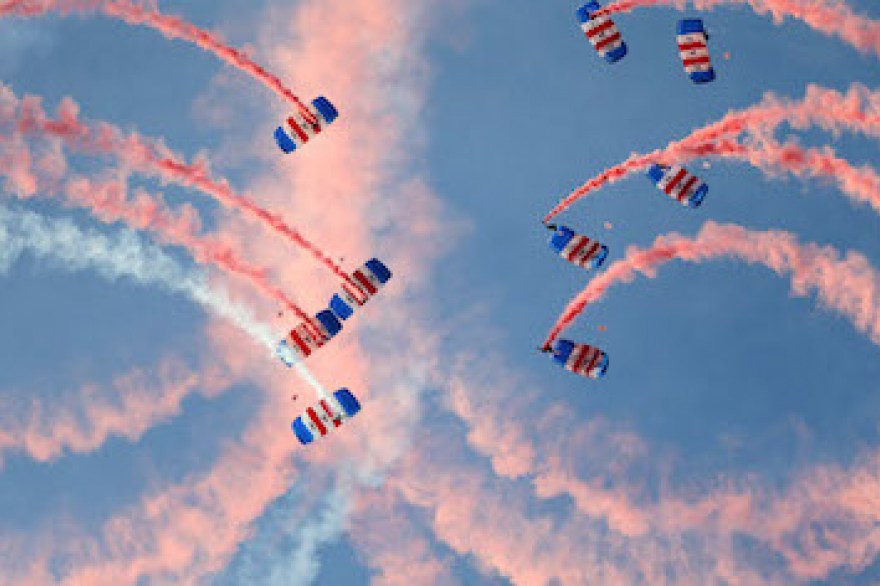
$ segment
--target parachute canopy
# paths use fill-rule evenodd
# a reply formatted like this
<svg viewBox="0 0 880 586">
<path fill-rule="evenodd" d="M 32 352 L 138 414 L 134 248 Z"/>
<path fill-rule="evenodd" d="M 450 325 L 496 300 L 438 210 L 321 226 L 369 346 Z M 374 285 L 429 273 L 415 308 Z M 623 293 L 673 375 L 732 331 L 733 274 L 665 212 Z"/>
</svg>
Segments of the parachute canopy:
<svg viewBox="0 0 880 586">
<path fill-rule="evenodd" d="M 346 320 L 353 314 L 356 308 L 364 305 L 371 298 L 376 295 L 381 287 L 390 280 L 392 274 L 385 264 L 374 257 L 352 273 L 351 278 L 353 284 L 343 283 L 342 291 L 334 295 L 331 299 L 329 307 L 338 318 Z"/>
<path fill-rule="evenodd" d="M 579 344 L 570 340 L 563 339 L 555 341 L 552 348 L 553 359 L 567 370 L 582 376 L 595 379 L 603 377 L 607 370 L 609 362 L 608 356 L 600 348 L 585 344 Z"/>
<path fill-rule="evenodd" d="M 681 166 L 675 165 L 670 166 L 655 164 L 649 168 L 647 175 L 654 182 L 658 189 L 684 205 L 693 208 L 699 207 L 708 192 L 709 188 L 704 182 Z"/>
<path fill-rule="evenodd" d="M 565 226 L 547 226 L 554 230 L 549 240 L 549 246 L 563 258 L 578 266 L 585 268 L 599 268 L 604 262 L 608 255 L 608 247 L 586 236 L 577 234 L 571 229 Z"/>
<path fill-rule="evenodd" d="M 286 365 L 290 367 L 297 362 L 306 358 L 319 348 L 323 346 L 342 329 L 342 325 L 333 313 L 328 310 L 323 310 L 314 317 L 304 321 L 291 330 L 284 340 L 279 343 L 276 349 L 276 354 Z"/>
<path fill-rule="evenodd" d="M 292 430 L 302 445 L 306 445 L 313 442 L 317 438 L 328 434 L 330 430 L 339 427 L 344 421 L 353 417 L 360 411 L 361 407 L 354 395 L 345 387 L 334 392 L 332 397 L 321 399 L 318 404 L 309 408 L 292 422 Z"/>
<path fill-rule="evenodd" d="M 627 47 L 616 25 L 608 15 L 594 15 L 601 10 L 601 5 L 595 1 L 589 1 L 577 10 L 577 16 L 584 34 L 599 54 L 609 63 L 613 63 L 623 58 L 627 52 Z"/>
<path fill-rule="evenodd" d="M 318 97 L 312 101 L 312 105 L 308 108 L 314 119 L 309 120 L 299 112 L 295 113 L 288 117 L 284 124 L 276 129 L 274 135 L 276 142 L 281 150 L 286 153 L 290 153 L 301 147 L 313 137 L 318 134 L 338 117 L 338 112 L 331 102 L 326 97 Z"/>
<path fill-rule="evenodd" d="M 708 37 L 701 19 L 683 19 L 678 22 L 677 33 L 677 41 L 682 62 L 685 70 L 693 82 L 698 84 L 710 82 L 715 79 L 715 73 L 712 66 L 707 43 Z"/>
</svg>

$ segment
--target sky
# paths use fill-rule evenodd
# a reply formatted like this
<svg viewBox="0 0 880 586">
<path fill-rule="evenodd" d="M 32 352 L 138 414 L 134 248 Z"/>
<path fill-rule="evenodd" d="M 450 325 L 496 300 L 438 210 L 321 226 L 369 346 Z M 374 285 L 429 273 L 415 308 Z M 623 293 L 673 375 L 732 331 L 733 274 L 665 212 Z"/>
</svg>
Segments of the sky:
<svg viewBox="0 0 880 586">
<path fill-rule="evenodd" d="M 0 19 L 0 81 L 15 96 L 37 95 L 51 116 L 65 96 L 75 100 L 81 121 L 105 122 L 163 144 L 188 161 L 208 161 L 210 172 L 294 226 L 349 271 L 374 255 L 387 261 L 394 279 L 305 365 L 326 389 L 351 388 L 364 411 L 312 447 L 299 446 L 289 423 L 314 401 L 314 390 L 261 344 L 259 331 L 280 339 L 296 318 L 250 285 L 154 231 L 103 219 L 88 202 L 64 203 L 66 181 L 77 177 L 126 185 L 198 219 L 198 238 L 227 245 L 312 314 L 324 307 L 340 281 L 311 256 L 256 222 L 185 185 L 147 173 L 124 157 L 62 150 L 57 138 L 26 136 L 39 182 L 30 192 L 21 184 L 22 165 L 4 160 L 0 218 L 0 523 L 0 584 L 872 584 L 880 580 L 880 363 L 870 330 L 812 293 L 796 295 L 789 276 L 734 259 L 668 263 L 655 276 L 617 285 L 575 321 L 565 336 L 601 347 L 611 358 L 607 377 L 596 382 L 565 372 L 536 350 L 566 305 L 594 277 L 551 252 L 540 219 L 569 191 L 635 152 L 654 150 L 771 93 L 800 100 L 810 83 L 843 92 L 856 82 L 873 90 L 880 79 L 880 58 L 789 18 L 779 23 L 740 4 L 701 12 L 652 6 L 613 16 L 630 48 L 625 60 L 609 66 L 595 54 L 575 21 L 576 3 L 371 0 L 161 0 L 157 8 L 213 31 L 271 71 L 305 101 L 324 94 L 340 108 L 340 119 L 299 153 L 284 156 L 270 134 L 293 107 L 257 81 L 188 43 L 94 13 Z M 737 160 L 688 163 L 711 187 L 701 208 L 685 209 L 662 195 L 639 173 L 575 203 L 557 220 L 608 245 L 611 262 L 671 231 L 694 237 L 709 220 L 760 232 L 777 229 L 880 265 L 879 221 L 871 205 L 851 203 L 833 181 L 762 172 Z M 702 87 L 688 82 L 676 52 L 674 26 L 683 15 L 704 18 L 718 79 Z M 829 145 L 854 165 L 876 167 L 878 145 L 872 137 L 783 127 L 778 134 L 814 148 Z M 862 265 L 867 313 L 880 316 L 875 270 Z M 846 0 L 855 13 L 878 21 L 880 7 L 868 0 Z M 38 233 L 56 235 L 48 246 L 22 245 Z"/>
</svg>

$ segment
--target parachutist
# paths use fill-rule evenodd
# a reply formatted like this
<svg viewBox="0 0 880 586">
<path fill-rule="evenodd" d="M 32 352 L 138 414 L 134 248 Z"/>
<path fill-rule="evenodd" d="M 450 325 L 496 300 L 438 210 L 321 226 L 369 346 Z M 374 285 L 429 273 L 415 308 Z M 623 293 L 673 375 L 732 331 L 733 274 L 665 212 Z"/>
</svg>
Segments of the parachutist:
<svg viewBox="0 0 880 586">
<path fill-rule="evenodd" d="M 279 126 L 275 131 L 274 138 L 279 148 L 285 153 L 290 153 L 302 147 L 313 137 L 317 135 L 338 117 L 338 112 L 331 102 L 324 97 L 319 97 L 313 100 L 308 110 L 308 117 L 299 112 L 288 117 L 283 126 Z"/>
<path fill-rule="evenodd" d="M 685 206 L 695 208 L 700 205 L 710 189 L 703 181 L 683 167 L 676 165 L 653 164 L 649 169 L 647 174 L 649 178 L 661 192 L 665 193 Z"/>
<path fill-rule="evenodd" d="M 608 248 L 599 242 L 583 235 L 578 234 L 566 226 L 558 226 L 553 225 L 555 230 L 549 240 L 549 246 L 563 258 L 580 267 L 587 269 L 598 269 L 605 261 L 608 255 Z"/>
<path fill-rule="evenodd" d="M 586 344 L 582 344 L 563 339 L 555 342 L 553 353 L 553 360 L 560 366 L 571 372 L 587 378 L 596 379 L 603 377 L 607 370 L 609 362 L 607 354 L 599 348 Z"/>
<path fill-rule="evenodd" d="M 598 54 L 610 63 L 615 63 L 624 57 L 627 53 L 627 47 L 620 33 L 612 19 L 606 14 L 602 13 L 602 6 L 595 0 L 591 0 L 577 10 L 577 17 L 584 33 Z"/>
<path fill-rule="evenodd" d="M 683 19 L 678 22 L 677 33 L 677 42 L 681 59 L 686 73 L 695 84 L 711 83 L 716 78 L 708 48 L 709 35 L 701 19 Z"/>
<path fill-rule="evenodd" d="M 356 308 L 363 306 L 370 299 L 391 279 L 392 273 L 384 263 L 373 257 L 351 274 L 351 284 L 344 283 L 341 291 L 333 296 L 329 304 L 330 309 L 340 320 L 345 320 L 352 316 Z"/>
</svg>

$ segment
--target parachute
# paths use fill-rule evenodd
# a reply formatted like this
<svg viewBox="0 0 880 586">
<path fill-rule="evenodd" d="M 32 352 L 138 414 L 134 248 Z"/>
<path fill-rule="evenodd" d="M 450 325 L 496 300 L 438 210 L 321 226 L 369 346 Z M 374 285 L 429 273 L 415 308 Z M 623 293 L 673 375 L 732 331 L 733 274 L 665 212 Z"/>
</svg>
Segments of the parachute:
<svg viewBox="0 0 880 586">
<path fill-rule="evenodd" d="M 647 175 L 656 185 L 658 189 L 684 205 L 695 209 L 701 204 L 709 189 L 704 182 L 681 166 L 675 165 L 671 166 L 655 164 L 649 168 Z"/>
<path fill-rule="evenodd" d="M 603 264 L 608 255 L 608 248 L 599 242 L 578 234 L 566 226 L 547 225 L 548 228 L 554 231 L 549 240 L 549 246 L 563 258 L 580 267 L 597 269 Z"/>
<path fill-rule="evenodd" d="M 307 409 L 304 414 L 297 417 L 292 423 L 291 427 L 298 440 L 304 445 L 312 443 L 316 438 L 326 436 L 329 431 L 342 425 L 344 421 L 353 417 L 360 411 L 361 407 L 354 395 L 345 387 L 334 392 L 332 396 L 326 396 L 320 400 L 318 404 Z"/>
<path fill-rule="evenodd" d="M 609 362 L 608 356 L 600 348 L 585 344 L 579 344 L 566 339 L 556 340 L 551 350 L 553 354 L 553 359 L 567 370 L 579 375 L 595 379 L 603 377 L 607 370 Z"/>
<path fill-rule="evenodd" d="M 340 320 L 347 320 L 353 313 L 356 308 L 364 305 L 369 299 L 377 294 L 379 289 L 390 280 L 392 274 L 385 264 L 374 258 L 369 260 L 360 268 L 354 271 L 351 276 L 354 284 L 344 283 L 341 292 L 334 295 L 331 299 L 329 307 Z"/>
<path fill-rule="evenodd" d="M 617 62 L 627 54 L 627 47 L 616 25 L 608 15 L 592 16 L 601 9 L 601 5 L 596 1 L 589 1 L 577 10 L 577 16 L 584 33 L 597 52 L 609 63 Z"/>
<path fill-rule="evenodd" d="M 284 340 L 280 341 L 276 349 L 276 354 L 288 367 L 292 367 L 295 363 L 308 357 L 316 350 L 324 345 L 342 329 L 342 325 L 333 313 L 328 310 L 323 310 L 313 318 L 304 321 L 290 331 Z"/>
<path fill-rule="evenodd" d="M 682 62 L 686 72 L 694 83 L 699 84 L 711 82 L 715 79 L 715 73 L 712 66 L 707 43 L 708 37 L 701 19 L 683 19 L 678 22 L 677 33 L 677 41 Z"/>
<path fill-rule="evenodd" d="M 321 96 L 312 101 L 312 105 L 309 109 L 315 120 L 309 120 L 299 112 L 295 113 L 288 117 L 284 125 L 277 128 L 274 134 L 276 142 L 281 150 L 286 153 L 290 153 L 301 147 L 313 137 L 318 134 L 338 117 L 338 112 L 331 102 L 326 98 Z"/>
</svg>

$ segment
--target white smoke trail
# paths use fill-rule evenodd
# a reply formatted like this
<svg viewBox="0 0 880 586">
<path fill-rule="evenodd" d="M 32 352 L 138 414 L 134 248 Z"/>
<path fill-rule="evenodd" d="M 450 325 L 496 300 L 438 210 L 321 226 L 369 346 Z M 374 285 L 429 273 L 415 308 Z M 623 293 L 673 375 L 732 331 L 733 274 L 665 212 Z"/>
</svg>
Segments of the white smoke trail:
<svg viewBox="0 0 880 586">
<path fill-rule="evenodd" d="M 131 230 L 121 229 L 109 236 L 96 231 L 81 229 L 68 219 L 51 219 L 29 211 L 14 210 L 0 206 L 0 273 L 6 273 L 22 254 L 28 253 L 41 260 L 51 262 L 57 269 L 69 271 L 94 270 L 107 279 L 114 280 L 127 277 L 139 283 L 158 286 L 170 291 L 183 294 L 213 313 L 227 320 L 249 335 L 253 340 L 271 350 L 275 337 L 268 327 L 258 322 L 248 309 L 233 302 L 223 288 L 211 283 L 206 272 L 185 267 L 158 247 L 146 242 Z"/>
<path fill-rule="evenodd" d="M 313 583 L 320 572 L 319 551 L 321 547 L 338 540 L 344 532 L 346 521 L 352 507 L 352 483 L 343 477 L 327 490 L 318 503 L 303 496 L 301 488 L 295 488 L 279 500 L 279 506 L 272 509 L 261 521 L 265 526 L 257 537 L 242 546 L 240 566 L 219 582 L 224 584 L 228 581 L 235 584 L 263 584 L 267 586 L 299 586 Z"/>
</svg>

